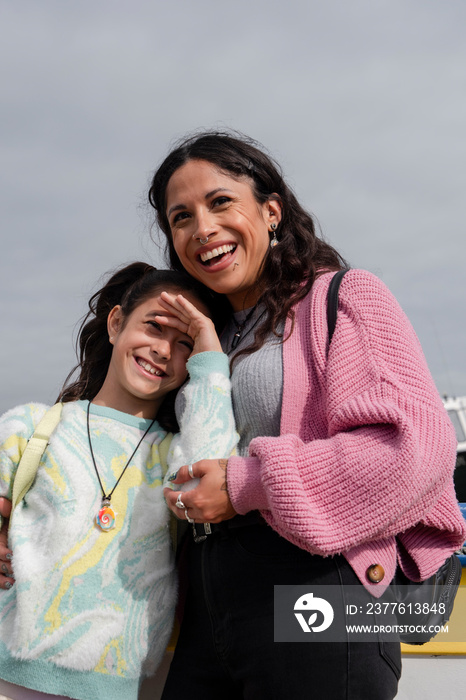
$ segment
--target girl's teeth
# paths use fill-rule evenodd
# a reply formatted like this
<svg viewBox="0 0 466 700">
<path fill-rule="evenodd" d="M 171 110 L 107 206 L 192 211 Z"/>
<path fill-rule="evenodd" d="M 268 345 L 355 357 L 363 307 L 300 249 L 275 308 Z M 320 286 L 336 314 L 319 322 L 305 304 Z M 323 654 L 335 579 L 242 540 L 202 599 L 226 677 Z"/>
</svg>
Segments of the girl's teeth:
<svg viewBox="0 0 466 700">
<path fill-rule="evenodd" d="M 154 375 L 158 376 L 162 376 L 163 373 L 159 370 L 158 370 L 148 363 L 143 362 L 145 361 L 140 361 L 139 364 L 147 371 Z"/>
<path fill-rule="evenodd" d="M 230 244 L 231 245 L 224 245 L 207 252 L 200 255 L 201 261 L 204 262 L 225 253 L 228 253 L 234 249 L 234 245 Z"/>
</svg>

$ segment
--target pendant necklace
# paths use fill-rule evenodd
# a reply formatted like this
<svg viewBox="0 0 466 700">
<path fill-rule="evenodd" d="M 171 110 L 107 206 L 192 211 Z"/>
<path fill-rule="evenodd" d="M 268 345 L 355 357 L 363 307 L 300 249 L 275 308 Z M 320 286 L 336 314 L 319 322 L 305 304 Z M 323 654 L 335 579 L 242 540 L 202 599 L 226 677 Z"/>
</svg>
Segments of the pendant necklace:
<svg viewBox="0 0 466 700">
<path fill-rule="evenodd" d="M 98 470 L 92 446 L 90 431 L 90 408 L 91 402 L 89 401 L 87 409 L 87 429 L 89 445 L 93 464 L 101 489 L 103 495 L 102 500 L 101 507 L 95 519 L 97 526 L 103 531 L 107 531 L 113 529 L 116 523 L 116 514 L 111 505 L 111 497 L 117 487 L 140 445 L 155 422 L 155 418 L 150 424 L 139 441 L 136 447 L 127 462 L 114 486 L 110 492 L 106 495 Z"/>
<path fill-rule="evenodd" d="M 239 343 L 242 338 L 247 336 L 254 329 L 265 314 L 265 309 L 262 312 L 254 323 L 246 332 L 243 336 L 242 335 L 247 325 L 253 314 L 256 309 L 255 305 L 248 313 L 241 324 L 237 322 L 234 316 L 231 317 L 237 329 L 233 337 L 230 348 L 229 352 L 230 352 L 236 349 Z"/>
</svg>

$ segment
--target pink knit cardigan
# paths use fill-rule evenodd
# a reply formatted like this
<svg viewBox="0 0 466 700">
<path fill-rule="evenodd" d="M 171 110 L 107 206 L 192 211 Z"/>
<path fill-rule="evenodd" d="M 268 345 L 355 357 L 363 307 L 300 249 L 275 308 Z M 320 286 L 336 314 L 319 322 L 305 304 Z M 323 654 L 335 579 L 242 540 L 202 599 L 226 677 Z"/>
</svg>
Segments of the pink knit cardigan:
<svg viewBox="0 0 466 700">
<path fill-rule="evenodd" d="M 466 538 L 466 528 L 455 498 L 452 476 L 455 463 L 456 441 L 454 432 L 433 381 L 414 330 L 392 294 L 378 278 L 363 270 L 351 270 L 345 275 L 340 290 L 337 323 L 327 358 L 326 296 L 332 273 L 320 275 L 308 296 L 295 307 L 295 321 L 288 320 L 283 348 L 284 382 L 280 437 L 258 437 L 251 442 L 248 458 L 230 457 L 228 465 L 228 490 L 233 505 L 240 515 L 258 508 L 267 522 L 281 535 L 312 554 L 325 556 L 343 553 L 362 583 L 378 598 L 392 580 L 398 560 L 406 575 L 414 581 L 428 578 Z M 383 580 L 377 584 L 369 583 L 367 570 L 376 563 L 386 571 Z"/>
</svg>

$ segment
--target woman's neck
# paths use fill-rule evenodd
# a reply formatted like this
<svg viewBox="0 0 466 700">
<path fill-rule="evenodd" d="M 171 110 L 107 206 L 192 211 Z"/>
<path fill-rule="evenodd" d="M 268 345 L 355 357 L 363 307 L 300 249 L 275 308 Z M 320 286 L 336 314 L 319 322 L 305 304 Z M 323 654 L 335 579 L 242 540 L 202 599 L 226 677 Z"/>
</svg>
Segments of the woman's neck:
<svg viewBox="0 0 466 700">
<path fill-rule="evenodd" d="M 255 288 L 239 292 L 236 293 L 226 294 L 227 298 L 231 305 L 233 312 L 242 311 L 254 307 L 257 303 L 261 295 L 260 289 Z"/>
</svg>

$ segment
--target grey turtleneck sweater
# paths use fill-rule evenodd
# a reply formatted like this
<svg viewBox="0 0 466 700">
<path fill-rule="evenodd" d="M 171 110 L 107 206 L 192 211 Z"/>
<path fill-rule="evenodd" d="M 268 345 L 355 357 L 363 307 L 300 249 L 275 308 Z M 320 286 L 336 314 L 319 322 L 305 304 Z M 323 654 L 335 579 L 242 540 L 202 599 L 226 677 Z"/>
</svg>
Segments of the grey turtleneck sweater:
<svg viewBox="0 0 466 700">
<path fill-rule="evenodd" d="M 232 397 L 236 426 L 240 439 L 236 454 L 247 457 L 249 444 L 255 436 L 278 436 L 280 432 L 280 423 L 283 383 L 282 343 L 274 334 L 270 334 L 262 348 L 250 355 L 241 355 L 233 364 L 231 380 L 232 384 Z M 232 359 L 238 351 L 252 344 L 254 339 L 254 332 L 263 319 L 264 307 L 256 307 L 249 317 L 251 309 L 236 312 L 222 334 L 221 339 L 222 348 Z M 235 334 L 247 318 L 235 350 L 231 349 Z"/>
</svg>

